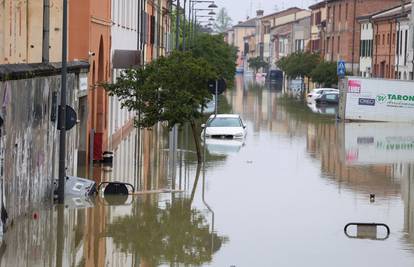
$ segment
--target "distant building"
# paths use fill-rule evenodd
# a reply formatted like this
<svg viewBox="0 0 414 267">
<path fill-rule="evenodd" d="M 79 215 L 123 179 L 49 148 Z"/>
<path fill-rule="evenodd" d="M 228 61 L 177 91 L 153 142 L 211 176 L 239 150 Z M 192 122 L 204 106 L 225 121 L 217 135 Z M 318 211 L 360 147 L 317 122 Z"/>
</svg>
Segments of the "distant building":
<svg viewBox="0 0 414 267">
<path fill-rule="evenodd" d="M 245 55 L 249 53 L 249 49 L 252 49 L 249 47 L 245 47 L 244 37 L 249 36 L 255 33 L 256 27 L 256 19 L 254 18 L 248 20 L 244 22 L 240 22 L 232 28 L 233 30 L 233 36 L 234 37 L 227 39 L 232 41 L 231 45 L 234 45 L 237 49 L 237 67 L 239 70 L 244 69 Z"/>
<path fill-rule="evenodd" d="M 326 25 L 327 14 L 326 1 L 322 1 L 309 7 L 311 10 L 311 35 L 310 48 L 310 52 L 315 53 L 320 53 L 323 55 L 325 52 L 324 42 L 323 41 L 325 36 L 325 32 L 324 32 Z"/>
<path fill-rule="evenodd" d="M 332 61 L 344 60 L 346 63 L 347 70 L 355 74 L 359 73 L 360 30 L 357 18 L 365 15 L 374 13 L 394 6 L 402 2 L 399 0 L 326 0 L 327 10 L 327 21 L 324 40 L 325 44 L 325 51 L 324 56 L 325 60 Z"/>
<path fill-rule="evenodd" d="M 275 68 L 276 60 L 280 57 L 279 52 L 279 47 L 285 51 L 289 49 L 284 49 L 284 46 L 295 45 L 295 41 L 289 44 L 285 43 L 286 39 L 285 36 L 280 36 L 274 34 L 277 27 L 291 23 L 295 21 L 297 22 L 302 21 L 295 26 L 295 32 L 292 28 L 292 33 L 294 33 L 297 43 L 298 49 L 304 49 L 309 38 L 304 31 L 308 32 L 310 21 L 304 22 L 301 20 L 305 18 L 310 18 L 310 11 L 294 7 L 293 7 L 288 9 L 267 15 L 260 18 L 260 36 L 256 37 L 257 45 L 257 49 L 262 49 L 259 54 L 265 61 L 269 62 L 271 68 Z"/>
<path fill-rule="evenodd" d="M 402 79 L 407 80 L 408 76 L 412 75 L 412 64 L 409 64 L 408 51 L 409 29 L 408 20 L 408 16 L 411 11 L 411 3 L 403 6 L 399 5 L 392 8 L 376 14 L 371 17 L 374 25 L 374 34 L 375 38 L 374 43 L 373 69 L 374 77 L 397 79 Z"/>
<path fill-rule="evenodd" d="M 304 52 L 305 50 L 309 50 L 311 37 L 310 25 L 311 21 L 311 13 L 310 11 L 297 8 L 293 8 L 279 13 L 278 17 L 275 18 L 270 31 L 272 52 L 270 60 L 274 68 L 278 60 L 283 57 L 295 52 Z"/>
</svg>

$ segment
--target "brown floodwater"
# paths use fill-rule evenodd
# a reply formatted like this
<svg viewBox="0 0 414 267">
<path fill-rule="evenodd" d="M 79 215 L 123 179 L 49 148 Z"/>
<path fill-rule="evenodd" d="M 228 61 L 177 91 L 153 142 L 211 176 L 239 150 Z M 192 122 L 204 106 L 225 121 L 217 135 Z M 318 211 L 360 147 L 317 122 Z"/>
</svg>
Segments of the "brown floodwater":
<svg viewBox="0 0 414 267">
<path fill-rule="evenodd" d="M 93 172 L 85 171 L 85 175 L 99 183 L 105 181 L 120 181 L 132 184 L 137 192 L 146 192 L 126 197 L 108 198 L 100 195 L 93 199 L 79 198 L 67 198 L 64 206 L 44 205 L 15 220 L 2 237 L 0 248 L 0 266 L 219 266 L 261 266 L 414 266 L 414 125 L 373 123 L 340 123 L 335 121 L 335 107 L 315 107 L 283 96 L 281 92 L 251 84 L 238 75 L 234 88 L 220 98 L 220 112 L 241 114 L 247 125 L 247 136 L 245 140 L 208 140 L 204 147 L 205 163 L 198 166 L 190 127 L 179 128 L 176 140 L 160 125 L 151 130 L 131 130 L 124 133 L 122 140 L 112 143 L 114 155 L 112 166 L 94 165 Z M 387 224 L 391 230 L 388 236 L 385 227 L 351 226 L 344 232 L 345 225 L 352 222 Z"/>
</svg>

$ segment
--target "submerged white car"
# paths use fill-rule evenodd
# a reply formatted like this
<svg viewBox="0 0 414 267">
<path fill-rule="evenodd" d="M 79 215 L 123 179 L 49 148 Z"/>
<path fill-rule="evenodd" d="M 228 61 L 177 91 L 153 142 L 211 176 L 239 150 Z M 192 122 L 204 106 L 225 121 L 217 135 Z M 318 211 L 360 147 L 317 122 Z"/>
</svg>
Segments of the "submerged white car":
<svg viewBox="0 0 414 267">
<path fill-rule="evenodd" d="M 201 136 L 207 138 L 230 139 L 241 139 L 245 138 L 247 132 L 246 129 L 246 125 L 238 114 L 218 114 L 217 116 L 211 115 L 206 124 L 202 125 L 203 130 Z"/>
</svg>

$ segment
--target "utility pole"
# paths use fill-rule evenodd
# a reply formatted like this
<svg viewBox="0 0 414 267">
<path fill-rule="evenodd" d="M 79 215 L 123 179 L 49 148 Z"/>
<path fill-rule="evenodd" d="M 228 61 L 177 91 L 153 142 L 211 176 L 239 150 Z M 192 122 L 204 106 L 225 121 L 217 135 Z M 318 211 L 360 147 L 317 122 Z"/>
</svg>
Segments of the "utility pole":
<svg viewBox="0 0 414 267">
<path fill-rule="evenodd" d="M 68 0 L 63 0 L 63 15 L 62 38 L 62 57 L 61 80 L 61 98 L 58 115 L 60 120 L 60 127 L 59 158 L 59 169 L 58 192 L 58 203 L 63 205 L 64 201 L 64 191 L 66 175 L 65 171 L 66 145 L 66 130 L 65 126 L 66 116 L 66 94 L 67 72 L 67 6 Z"/>
</svg>

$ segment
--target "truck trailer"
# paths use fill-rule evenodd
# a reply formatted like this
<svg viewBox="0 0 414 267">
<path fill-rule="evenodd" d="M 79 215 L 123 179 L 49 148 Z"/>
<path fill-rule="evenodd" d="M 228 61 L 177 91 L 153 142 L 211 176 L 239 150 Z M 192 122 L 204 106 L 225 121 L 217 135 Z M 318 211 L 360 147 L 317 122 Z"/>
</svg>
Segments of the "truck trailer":
<svg viewBox="0 0 414 267">
<path fill-rule="evenodd" d="M 340 119 L 348 121 L 371 121 L 394 122 L 409 122 L 414 123 L 414 81 L 367 78 L 355 77 L 349 76 L 339 81 L 340 92 L 339 111 L 338 115 Z"/>
</svg>

